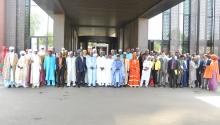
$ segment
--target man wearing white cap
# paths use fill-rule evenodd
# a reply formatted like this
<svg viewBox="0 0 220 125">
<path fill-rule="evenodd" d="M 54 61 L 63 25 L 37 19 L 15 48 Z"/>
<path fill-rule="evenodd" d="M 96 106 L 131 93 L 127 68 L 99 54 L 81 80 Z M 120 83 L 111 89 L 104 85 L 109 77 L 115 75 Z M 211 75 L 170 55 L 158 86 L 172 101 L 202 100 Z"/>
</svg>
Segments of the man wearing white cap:
<svg viewBox="0 0 220 125">
<path fill-rule="evenodd" d="M 151 57 L 150 56 L 146 57 L 148 56 L 144 56 L 143 66 L 141 80 L 140 87 L 143 87 L 143 83 L 145 82 L 145 87 L 148 87 L 149 82 L 151 74 L 151 69 L 153 65 L 152 60 L 151 62 Z"/>
<path fill-rule="evenodd" d="M 25 88 L 26 88 L 28 87 L 27 82 L 27 66 L 28 68 L 27 60 L 25 56 L 26 52 L 25 54 L 25 51 L 21 51 L 20 54 L 20 59 L 18 61 L 16 68 L 15 77 L 16 87 L 20 87 L 21 86 Z"/>
<path fill-rule="evenodd" d="M 35 87 L 39 88 L 40 86 L 40 78 L 41 64 L 41 59 L 37 53 L 37 49 L 33 51 L 33 54 L 31 60 L 32 64 L 31 65 L 31 74 L 30 83 L 32 84 L 32 88 L 36 88 Z"/>
<path fill-rule="evenodd" d="M 106 69 L 106 72 L 105 77 L 106 75 L 105 81 L 107 87 L 108 85 L 108 87 L 112 86 L 112 65 L 114 61 L 114 58 L 113 60 L 112 55 L 109 55 L 106 60 L 105 65 L 106 63 L 105 71 Z"/>
<path fill-rule="evenodd" d="M 30 82 L 31 72 L 31 63 L 32 59 L 31 61 L 32 55 L 32 49 L 28 49 L 27 52 L 26 57 L 25 55 L 27 62 L 27 82 L 28 86 L 30 86 Z"/>
<path fill-rule="evenodd" d="M 75 57 L 73 52 L 71 52 L 73 51 L 69 52 L 69 55 L 66 60 L 67 66 L 67 86 L 70 87 L 72 81 L 72 85 L 75 86 L 76 84 L 75 85 L 76 79 L 76 65 L 75 60 L 76 62 L 76 57 Z"/>
<path fill-rule="evenodd" d="M 5 57 L 4 61 L 3 72 L 4 86 L 7 87 L 13 87 L 15 84 L 15 73 L 16 65 L 18 61 L 18 56 L 14 51 L 14 47 L 9 47 L 9 53 L 7 53 L 7 55 Z"/>
<path fill-rule="evenodd" d="M 120 59 L 123 60 L 123 56 L 124 57 L 122 49 L 120 49 L 118 50 L 120 57 Z"/>
<path fill-rule="evenodd" d="M 41 46 L 39 51 L 38 54 L 41 60 L 41 65 L 40 78 L 40 82 L 41 86 L 45 84 L 45 71 L 43 67 L 45 56 L 46 55 L 45 48 L 44 46 Z"/>
<path fill-rule="evenodd" d="M 105 86 L 107 84 L 106 81 L 106 76 L 107 78 L 106 73 L 106 59 L 104 55 L 104 51 L 102 51 L 101 50 L 100 55 L 101 56 L 97 57 L 97 82 L 99 86 Z"/>
</svg>

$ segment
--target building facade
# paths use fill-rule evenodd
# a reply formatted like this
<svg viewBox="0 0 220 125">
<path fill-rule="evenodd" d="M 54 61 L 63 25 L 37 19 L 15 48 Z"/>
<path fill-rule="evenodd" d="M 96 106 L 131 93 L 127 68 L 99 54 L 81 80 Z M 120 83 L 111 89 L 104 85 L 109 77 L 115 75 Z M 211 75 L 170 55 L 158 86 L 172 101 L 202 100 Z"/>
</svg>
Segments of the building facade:
<svg viewBox="0 0 220 125">
<path fill-rule="evenodd" d="M 169 48 L 170 51 L 175 51 L 179 50 L 185 53 L 195 53 L 199 54 L 213 52 L 211 53 L 219 54 L 220 56 L 220 1 L 218 0 L 185 0 L 185 1 L 175 6 L 170 9 L 163 12 L 163 20 L 162 22 L 163 26 L 162 35 L 163 33 L 162 42 L 162 48 L 166 48 L 165 49 Z"/>
</svg>

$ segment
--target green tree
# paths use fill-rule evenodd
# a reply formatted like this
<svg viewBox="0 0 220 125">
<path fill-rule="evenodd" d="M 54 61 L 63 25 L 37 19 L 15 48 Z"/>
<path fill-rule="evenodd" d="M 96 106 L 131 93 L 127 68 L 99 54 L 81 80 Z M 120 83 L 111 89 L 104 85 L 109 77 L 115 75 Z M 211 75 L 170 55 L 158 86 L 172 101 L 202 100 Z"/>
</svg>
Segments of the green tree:
<svg viewBox="0 0 220 125">
<path fill-rule="evenodd" d="M 53 34 L 54 33 L 50 32 L 49 33 L 44 35 L 45 37 L 40 38 L 39 41 L 39 45 L 46 45 L 47 37 L 48 39 L 48 47 L 53 47 L 53 42 L 54 44 L 53 39 Z"/>
<path fill-rule="evenodd" d="M 39 15 L 36 13 L 31 13 L 30 18 L 30 35 L 33 36 L 34 36 L 37 30 L 39 30 L 40 26 Z"/>
</svg>

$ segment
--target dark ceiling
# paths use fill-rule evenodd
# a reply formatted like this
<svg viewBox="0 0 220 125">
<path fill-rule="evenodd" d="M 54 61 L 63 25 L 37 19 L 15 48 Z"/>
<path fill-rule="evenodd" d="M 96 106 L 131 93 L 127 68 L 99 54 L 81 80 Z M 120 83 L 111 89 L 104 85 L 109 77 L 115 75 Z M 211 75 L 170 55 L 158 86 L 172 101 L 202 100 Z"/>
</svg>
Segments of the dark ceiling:
<svg viewBox="0 0 220 125">
<path fill-rule="evenodd" d="M 64 12 L 73 22 L 75 24 L 79 26 L 104 27 L 113 27 L 122 26 L 142 16 L 148 17 L 148 18 L 153 16 L 177 4 L 184 0 L 35 0 L 35 2 L 45 10 L 49 12 L 54 11 L 54 13 L 60 13 Z"/>
</svg>

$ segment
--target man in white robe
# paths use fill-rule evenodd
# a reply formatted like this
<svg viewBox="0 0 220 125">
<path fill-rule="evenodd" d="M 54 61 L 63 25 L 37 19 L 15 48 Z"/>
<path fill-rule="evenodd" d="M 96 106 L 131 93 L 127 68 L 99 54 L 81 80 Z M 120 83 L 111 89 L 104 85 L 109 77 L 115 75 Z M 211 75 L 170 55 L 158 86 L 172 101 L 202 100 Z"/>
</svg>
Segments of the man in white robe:
<svg viewBox="0 0 220 125">
<path fill-rule="evenodd" d="M 43 64 L 44 64 L 44 61 L 46 54 L 44 47 L 45 48 L 44 46 L 41 46 L 39 51 L 38 54 L 41 60 L 41 65 L 40 78 L 40 86 L 44 86 L 46 82 L 45 81 L 45 72 Z"/>
<path fill-rule="evenodd" d="M 32 59 L 31 61 L 32 55 L 32 49 L 28 49 L 27 52 L 27 54 L 25 55 L 27 62 L 27 85 L 30 86 L 30 82 L 31 72 L 31 63 Z"/>
<path fill-rule="evenodd" d="M 8 52 L 6 56 L 5 56 L 3 68 L 3 72 L 4 86 L 8 88 L 9 87 L 13 87 L 15 84 L 15 72 L 18 59 L 18 55 L 15 53 L 14 48 L 15 47 L 9 47 L 9 54 Z"/>
<path fill-rule="evenodd" d="M 31 74 L 30 83 L 32 84 L 32 88 L 36 88 L 35 87 L 39 88 L 40 86 L 40 78 L 41 64 L 41 59 L 39 55 L 38 56 L 38 51 L 36 50 L 34 50 L 31 58 L 31 64 L 32 62 L 31 67 Z"/>
<path fill-rule="evenodd" d="M 103 50 L 101 53 L 100 51 L 100 55 L 101 56 L 97 57 L 97 84 L 100 86 L 104 86 L 106 85 L 105 81 L 106 83 L 106 74 L 105 76 L 106 72 L 106 62 L 105 64 L 106 60 L 106 59 L 104 55 L 104 54 Z"/>
<path fill-rule="evenodd" d="M 27 59 L 25 56 L 26 52 L 25 54 L 25 51 L 21 51 L 20 53 L 20 57 L 17 64 L 15 73 L 15 77 L 16 87 L 21 87 L 21 86 L 25 88 L 26 88 L 28 87 L 27 82 L 27 70 L 28 66 Z"/>
<path fill-rule="evenodd" d="M 96 87 L 97 71 L 96 58 L 93 54 L 92 50 L 90 53 L 90 56 L 87 58 L 86 63 L 88 75 L 88 87 L 92 87 L 90 86 Z"/>
<path fill-rule="evenodd" d="M 112 65 L 114 61 L 114 60 L 110 54 L 106 60 L 106 64 L 105 62 L 106 66 L 105 68 L 106 72 L 105 76 L 106 76 L 105 80 L 106 86 L 110 87 L 111 85 L 112 87 Z"/>
<path fill-rule="evenodd" d="M 76 62 L 75 64 L 76 58 L 77 57 L 75 57 L 73 52 L 71 51 L 70 50 L 69 55 L 66 60 L 67 66 L 67 87 L 70 87 L 72 82 L 72 86 L 75 86 L 76 84 L 76 64 L 75 66 Z"/>
<path fill-rule="evenodd" d="M 152 60 L 151 62 L 151 57 L 149 56 L 150 57 L 145 57 L 145 59 L 143 63 L 143 67 L 141 80 L 140 87 L 143 87 L 143 83 L 145 82 L 145 87 L 148 87 L 149 82 L 151 74 L 151 69 L 153 65 Z"/>
</svg>

